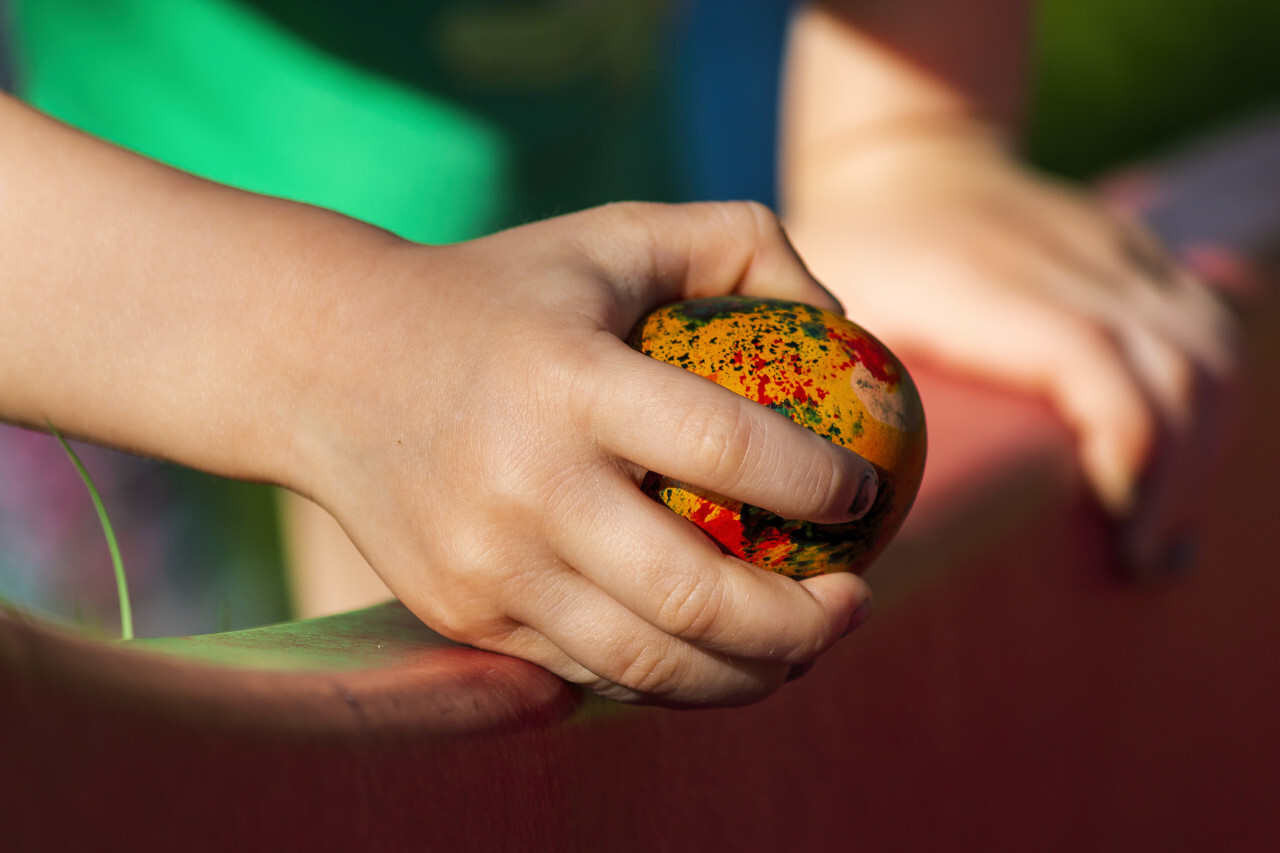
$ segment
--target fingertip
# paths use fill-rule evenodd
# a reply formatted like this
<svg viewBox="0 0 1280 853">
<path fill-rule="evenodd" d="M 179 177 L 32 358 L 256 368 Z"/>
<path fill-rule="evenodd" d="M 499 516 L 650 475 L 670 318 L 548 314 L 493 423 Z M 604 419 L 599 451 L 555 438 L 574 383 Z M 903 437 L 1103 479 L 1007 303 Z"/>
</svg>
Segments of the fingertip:
<svg viewBox="0 0 1280 853">
<path fill-rule="evenodd" d="M 846 316 L 845 307 L 832 290 L 814 276 L 806 261 L 797 251 L 784 225 L 779 222 L 781 235 L 788 254 L 794 259 L 799 274 L 793 278 L 788 276 L 784 280 L 790 283 L 790 292 L 778 295 L 815 306 L 842 316 Z M 752 289 L 758 286 L 755 282 L 748 282 L 747 288 Z M 771 287 L 771 283 L 765 282 L 764 286 Z"/>
<path fill-rule="evenodd" d="M 815 278 L 802 257 L 797 254 L 795 256 L 801 268 L 801 277 L 797 280 L 798 290 L 790 298 L 794 299 L 837 314 L 843 317 L 847 315 L 844 305 L 824 283 Z M 788 246 L 794 254 L 795 251 L 788 237 L 784 234 Z"/>
<path fill-rule="evenodd" d="M 830 290 L 813 276 L 804 260 L 796 250 L 783 223 L 771 209 L 757 203 L 749 202 L 745 204 L 757 226 L 757 251 L 738 288 L 738 292 L 748 296 L 781 298 L 806 303 L 842 315 L 846 314 L 844 307 Z"/>
<path fill-rule="evenodd" d="M 874 602 L 872 598 L 867 598 L 855 610 L 840 637 L 847 636 L 862 626 L 871 616 L 874 611 Z"/>
<path fill-rule="evenodd" d="M 850 572 L 833 572 L 801 580 L 800 583 L 828 614 L 832 629 L 831 642 L 854 631 L 869 618 L 874 608 L 872 591 L 866 582 L 859 576 Z"/>
<path fill-rule="evenodd" d="M 1137 454 L 1115 432 L 1105 432 L 1084 438 L 1080 453 L 1083 472 L 1095 496 L 1110 516 L 1117 518 L 1125 518 L 1132 514 L 1136 504 L 1137 484 L 1141 463 L 1140 456 L 1145 454 Z"/>
<path fill-rule="evenodd" d="M 851 520 L 858 520 L 865 516 L 872 507 L 878 494 L 879 478 L 875 468 L 867 462 L 857 493 L 849 511 Z"/>
<path fill-rule="evenodd" d="M 833 312 L 842 316 L 847 316 L 847 312 L 843 304 L 826 285 L 815 279 L 816 293 L 812 304 Z"/>
<path fill-rule="evenodd" d="M 1049 398 L 1077 435 L 1079 465 L 1092 491 L 1104 509 L 1115 518 L 1129 517 L 1136 505 L 1139 479 L 1152 453 L 1158 433 L 1158 415 L 1136 367 L 1124 357 L 1117 341 L 1099 331 L 1077 326 L 1068 330 L 1063 340 L 1071 344 L 1061 348 L 1063 352 L 1075 352 L 1075 358 L 1052 361 L 1046 369 Z"/>
</svg>

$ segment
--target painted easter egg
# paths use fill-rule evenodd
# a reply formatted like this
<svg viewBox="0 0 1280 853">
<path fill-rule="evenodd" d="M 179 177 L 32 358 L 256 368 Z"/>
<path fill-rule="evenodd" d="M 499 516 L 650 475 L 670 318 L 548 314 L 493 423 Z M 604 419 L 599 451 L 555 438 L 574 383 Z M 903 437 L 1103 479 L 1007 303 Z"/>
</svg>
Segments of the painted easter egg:
<svg viewBox="0 0 1280 853">
<path fill-rule="evenodd" d="M 783 518 L 770 512 L 652 472 L 644 479 L 645 492 L 703 529 L 724 551 L 766 569 L 799 578 L 835 571 L 863 572 L 883 550 L 904 520 L 916 496 L 923 473 L 926 451 L 925 415 L 913 381 L 897 358 L 868 332 L 842 316 L 809 305 L 780 300 L 727 296 L 679 302 L 659 309 L 642 318 L 627 342 L 644 354 L 689 370 L 781 413 L 814 432 L 861 455 L 875 466 L 880 481 L 872 509 L 856 521 L 828 525 Z"/>
</svg>

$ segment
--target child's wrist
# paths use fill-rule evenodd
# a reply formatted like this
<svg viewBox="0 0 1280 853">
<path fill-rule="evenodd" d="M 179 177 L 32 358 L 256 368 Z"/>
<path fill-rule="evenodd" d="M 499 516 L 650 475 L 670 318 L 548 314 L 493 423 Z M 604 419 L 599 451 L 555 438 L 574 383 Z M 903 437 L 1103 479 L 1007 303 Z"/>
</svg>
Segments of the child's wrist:
<svg viewBox="0 0 1280 853">
<path fill-rule="evenodd" d="M 278 401 L 273 416 L 279 419 L 272 439 L 278 446 L 269 476 L 272 481 L 312 498 L 319 498 L 344 458 L 360 453 L 362 425 L 372 416 L 390 425 L 396 416 L 385 396 L 392 368 L 384 349 L 404 337 L 384 293 L 419 285 L 414 279 L 425 266 L 418 258 L 435 250 L 416 245 L 355 222 L 355 229 L 332 235 L 298 270 L 303 279 L 291 287 L 294 310 L 282 312 Z"/>
<path fill-rule="evenodd" d="M 905 112 L 859 124 L 807 144 L 787 154 L 784 170 L 783 197 L 789 210 L 809 199 L 844 192 L 846 188 L 869 186 L 893 178 L 897 170 L 924 156 L 939 155 L 961 149 L 989 156 L 1010 157 L 1014 146 L 1011 134 L 999 125 L 972 112 L 957 111 Z"/>
</svg>

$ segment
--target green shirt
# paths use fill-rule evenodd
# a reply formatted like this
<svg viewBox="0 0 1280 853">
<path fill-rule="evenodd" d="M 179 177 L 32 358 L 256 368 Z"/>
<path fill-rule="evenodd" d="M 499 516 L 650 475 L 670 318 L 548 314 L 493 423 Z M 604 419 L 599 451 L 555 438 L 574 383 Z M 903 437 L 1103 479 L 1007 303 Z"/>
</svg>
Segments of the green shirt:
<svg viewBox="0 0 1280 853">
<path fill-rule="evenodd" d="M 666 13 L 660 0 L 462 2 L 458 0 L 347 2 L 341 0 L 16 0 L 14 14 L 17 91 L 24 99 L 76 126 L 172 165 L 235 186 L 330 207 L 421 242 L 453 242 L 517 223 L 611 200 L 678 198 L 669 161 L 660 30 Z"/>
</svg>

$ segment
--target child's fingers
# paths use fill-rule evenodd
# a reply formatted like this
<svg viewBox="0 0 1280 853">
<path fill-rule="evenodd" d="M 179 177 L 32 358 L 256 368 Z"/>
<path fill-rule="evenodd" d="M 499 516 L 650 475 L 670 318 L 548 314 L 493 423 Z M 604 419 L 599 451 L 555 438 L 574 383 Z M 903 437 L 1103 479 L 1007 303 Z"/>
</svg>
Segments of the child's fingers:
<svg viewBox="0 0 1280 853">
<path fill-rule="evenodd" d="M 1191 357 L 1199 368 L 1217 380 L 1223 380 L 1235 374 L 1238 366 L 1239 330 L 1237 321 L 1224 302 L 1201 281 L 1185 269 L 1177 267 L 1168 299 L 1156 300 L 1147 294 L 1147 299 L 1156 302 L 1151 312 L 1155 321 L 1154 326 Z"/>
<path fill-rule="evenodd" d="M 844 573 L 818 598 L 794 580 L 750 565 L 721 553 L 711 539 L 689 522 L 639 492 L 623 472 L 617 472 L 616 496 L 595 503 L 586 514 L 576 507 L 552 537 L 552 545 L 565 560 L 621 604 L 663 632 L 728 656 L 795 665 L 811 661 L 844 633 L 856 609 L 871 596 L 863 580 Z"/>
<path fill-rule="evenodd" d="M 605 277 L 632 298 L 633 319 L 662 302 L 737 292 L 745 295 L 791 299 L 842 312 L 839 302 L 810 275 L 791 245 L 776 214 L 754 201 L 676 205 L 621 203 L 596 209 L 584 223 L 577 243 L 598 264 Z M 624 335 L 628 329 L 613 330 Z"/>
<path fill-rule="evenodd" d="M 980 322 L 954 322 L 949 326 L 950 337 L 943 355 L 952 365 L 1046 398 L 1076 435 L 1080 460 L 1085 476 L 1100 501 L 1117 516 L 1126 513 L 1133 505 L 1137 479 L 1147 459 L 1156 433 L 1156 421 L 1141 380 L 1131 369 L 1113 332 L 1089 318 L 1031 294 L 1008 291 L 982 305 Z"/>
<path fill-rule="evenodd" d="M 1125 340 L 1132 361 L 1143 374 L 1154 404 L 1162 415 L 1159 443 L 1143 482 L 1143 499 L 1125 525 L 1125 553 L 1132 570 L 1140 574 L 1169 573 L 1187 569 L 1194 550 L 1190 546 L 1197 534 L 1197 520 L 1202 516 L 1209 490 L 1208 479 L 1222 449 L 1223 438 L 1236 413 L 1234 384 L 1199 368 L 1174 346 L 1143 329 L 1129 331 Z"/>
<path fill-rule="evenodd" d="M 476 641 L 476 647 L 527 660 L 540 666 L 566 680 L 607 698 L 626 703 L 676 706 L 745 704 L 765 696 L 777 689 L 785 678 L 785 667 L 765 664 L 747 664 L 735 671 L 736 677 L 710 684 L 677 683 L 672 686 L 656 685 L 661 689 L 645 691 L 603 677 L 564 650 L 561 646 L 535 628 L 520 625 L 497 637 Z M 652 661 L 646 661 L 632 668 L 638 673 L 641 669 L 652 671 L 655 665 Z M 587 642 L 593 656 L 599 653 L 598 643 Z M 605 671 L 608 665 L 597 662 L 596 667 Z M 569 640 L 566 645 L 575 647 L 579 644 Z"/>
<path fill-rule="evenodd" d="M 1149 408 L 1144 387 L 1124 361 L 1110 334 L 1069 317 L 1046 321 L 1039 327 L 1045 344 L 1022 354 L 1030 379 L 1042 389 L 1078 436 L 1083 471 L 1103 505 L 1116 515 L 1126 515 L 1134 506 L 1138 477 L 1149 458 L 1156 434 L 1156 419 Z"/>
<path fill-rule="evenodd" d="M 535 629 L 521 625 L 496 638 L 486 638 L 475 643 L 476 647 L 514 657 L 534 663 L 565 680 L 605 697 L 616 701 L 635 704 L 660 704 L 658 700 L 604 679 L 568 655 L 557 645 Z"/>
<path fill-rule="evenodd" d="M 1189 441 L 1189 432 L 1211 414 L 1197 408 L 1197 389 L 1229 368 L 1230 347 L 1209 324 L 1185 323 L 1186 311 L 1168 310 L 1168 304 L 1135 311 L 1131 304 L 1153 292 L 1149 284 L 1135 284 L 1116 301 L 1131 303 L 1114 310 L 1090 306 L 1079 315 L 1045 320 L 1042 327 L 1044 347 L 1069 346 L 1070 357 L 1053 360 L 1045 349 L 1029 366 L 1041 376 L 1051 399 L 1079 436 L 1082 465 L 1086 475 L 1104 504 L 1119 516 L 1128 516 L 1143 555 L 1168 550 L 1168 539 L 1194 515 L 1185 501 L 1152 488 L 1179 490 L 1196 487 L 1188 479 L 1208 470 L 1190 458 L 1198 451 Z M 1146 483 L 1140 499 L 1137 493 L 1139 481 Z M 1169 285 L 1178 287 L 1176 272 Z"/>
<path fill-rule="evenodd" d="M 1127 275 L 1110 304 L 1105 306 L 1105 321 L 1114 326 L 1140 326 L 1163 339 L 1183 357 L 1211 376 L 1226 377 L 1234 372 L 1237 360 L 1237 334 L 1236 323 L 1225 307 L 1205 286 L 1184 270 L 1175 267 L 1168 280 L 1158 286 L 1143 278 L 1141 271 L 1131 268 L 1118 272 L 1117 278 Z"/>
<path fill-rule="evenodd" d="M 1043 214 L 1038 220 L 1029 220 L 1027 224 L 1042 231 L 1045 240 L 1059 245 L 1063 251 L 1056 253 L 1058 262 L 1079 270 L 1082 278 L 1076 287 L 1107 286 L 1133 276 L 1149 285 L 1168 288 L 1177 274 L 1177 266 L 1155 236 L 1139 220 L 1094 202 L 1088 196 L 1055 188 L 1045 198 Z"/>
<path fill-rule="evenodd" d="M 1122 333 L 1123 346 L 1135 371 L 1141 378 L 1159 422 L 1154 448 L 1143 473 L 1142 496 L 1125 522 L 1124 555 L 1128 570 L 1139 576 L 1160 572 L 1174 551 L 1176 540 L 1190 535 L 1190 528 L 1200 506 L 1191 496 L 1201 490 L 1201 484 L 1190 482 L 1197 472 L 1196 456 L 1198 449 L 1189 443 L 1196 416 L 1195 401 L 1198 379 L 1196 367 L 1180 349 L 1143 326 L 1133 323 Z"/>
<path fill-rule="evenodd" d="M 870 506 L 878 482 L 873 467 L 861 457 L 796 424 L 784 416 L 687 371 L 621 348 L 603 355 L 602 376 L 615 377 L 596 390 L 589 416 L 598 445 L 609 453 L 651 470 L 766 509 L 786 517 L 828 523 L 850 520 L 852 508 Z"/>
<path fill-rule="evenodd" d="M 1148 243 L 1139 230 L 1126 235 L 1124 223 L 1114 224 L 1093 217 L 1057 233 L 1067 241 L 1066 249 L 1046 250 L 1052 239 L 1022 247 L 1021 265 L 1042 292 L 1065 309 L 1059 321 L 1048 323 L 1046 342 L 1074 341 L 1077 354 L 1045 372 L 1051 397 L 1081 438 L 1081 457 L 1087 475 L 1104 502 L 1115 512 L 1142 511 L 1139 540 L 1149 543 L 1141 552 L 1158 550 L 1174 525 L 1173 517 L 1189 517 L 1180 505 L 1146 488 L 1139 507 L 1133 495 L 1140 474 L 1149 482 L 1168 480 L 1166 468 L 1185 468 L 1185 433 L 1204 413 L 1196 411 L 1195 390 L 1199 382 L 1229 373 L 1234 358 L 1230 319 L 1205 288 L 1170 261 L 1157 262 L 1158 244 Z M 1158 439 L 1164 444 L 1161 454 L 1153 453 Z"/>
<path fill-rule="evenodd" d="M 789 669 L 787 665 L 745 660 L 708 650 L 664 632 L 636 615 L 586 578 L 563 566 L 538 573 L 541 589 L 514 601 L 510 616 L 542 636 L 543 642 L 525 633 L 521 638 L 523 645 L 517 650 L 510 641 L 493 644 L 494 650 L 520 654 L 566 678 L 622 700 L 656 702 L 666 704 L 743 704 L 765 697 L 783 683 Z"/>
<path fill-rule="evenodd" d="M 1226 308 L 1206 286 L 1175 262 L 1145 225 L 1132 216 L 1109 212 L 1095 205 L 1078 203 L 1058 220 L 1046 242 L 1057 241 L 1063 245 L 1059 251 L 1044 251 L 1043 264 L 1057 265 L 1064 275 L 1044 277 L 1052 286 L 1052 296 L 1111 326 L 1138 321 L 1171 341 L 1208 372 L 1222 376 L 1231 372 L 1235 362 L 1235 323 Z"/>
<path fill-rule="evenodd" d="M 1137 323 L 1127 323 L 1120 329 L 1119 338 L 1123 350 L 1135 374 L 1141 381 L 1164 429 L 1176 435 L 1185 432 L 1194 414 L 1194 400 L 1197 381 L 1197 365 L 1182 349 L 1145 326 Z"/>
</svg>

